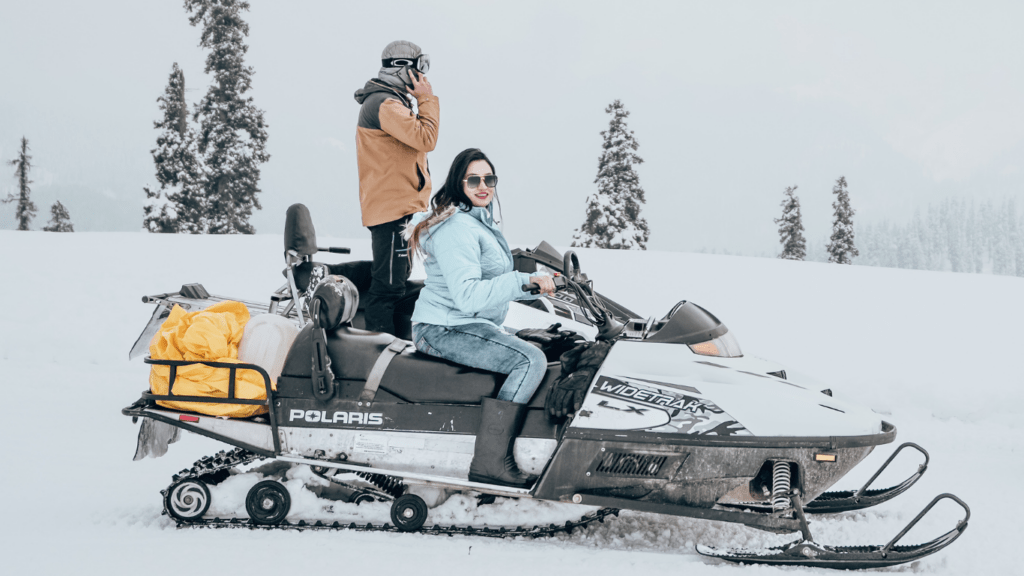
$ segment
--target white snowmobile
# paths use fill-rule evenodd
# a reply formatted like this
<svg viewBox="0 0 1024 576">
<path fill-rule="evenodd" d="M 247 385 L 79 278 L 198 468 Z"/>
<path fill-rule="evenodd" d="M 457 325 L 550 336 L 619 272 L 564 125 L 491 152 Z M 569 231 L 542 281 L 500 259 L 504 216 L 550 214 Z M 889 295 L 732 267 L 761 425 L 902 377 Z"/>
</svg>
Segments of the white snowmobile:
<svg viewBox="0 0 1024 576">
<path fill-rule="evenodd" d="M 191 431 L 236 447 L 182 470 L 163 493 L 165 512 L 181 526 L 232 526 L 403 531 L 494 536 L 534 536 L 572 530 L 623 509 L 736 523 L 779 533 L 800 532 L 801 538 L 785 546 L 755 551 L 696 546 L 701 555 L 739 562 L 855 569 L 894 565 L 917 560 L 948 546 L 966 529 L 971 511 L 956 495 L 940 494 L 886 545 L 846 547 L 816 543 L 805 515 L 862 509 L 889 500 L 910 488 L 927 469 L 928 453 L 916 444 L 903 443 L 860 490 L 826 492 L 878 445 L 894 442 L 896 429 L 870 410 L 838 400 L 791 377 L 781 365 L 743 355 L 733 334 L 715 316 L 691 302 L 682 301 L 660 320 L 638 320 L 631 311 L 595 293 L 572 252 L 561 255 L 544 242 L 537 249 L 514 252 L 517 269 L 534 273 L 539 265 L 560 274 L 556 297 L 512 304 L 505 328 L 512 332 L 560 323 L 578 339 L 611 341 L 611 348 L 574 415 L 552 420 L 543 405 L 560 372 L 555 361 L 530 405 L 513 451 L 520 470 L 540 477 L 530 488 L 513 488 L 467 481 L 483 397 L 495 397 L 504 377 L 438 360 L 415 352 L 409 340 L 359 329 L 361 314 L 347 313 L 337 325 L 326 325 L 302 293 L 315 274 L 312 257 L 318 250 L 308 212 L 300 204 L 289 209 L 285 238 L 288 282 L 267 304 L 246 302 L 252 312 L 280 313 L 303 327 L 288 351 L 274 391 L 267 371 L 257 365 L 204 363 L 225 370 L 255 369 L 264 376 L 267 400 L 178 396 L 173 391 L 174 372 L 190 362 L 146 358 L 146 363 L 171 366 L 171 383 L 166 396 L 146 392 L 122 413 L 145 422 L 139 438 L 141 451 L 147 424 Z M 210 486 L 226 479 L 235 469 L 261 458 L 308 467 L 335 487 L 334 498 L 356 505 L 365 500 L 391 500 L 391 525 L 286 522 L 291 500 L 286 486 L 272 479 L 257 483 L 245 498 L 248 520 L 209 518 Z M 498 529 L 429 525 L 429 503 L 455 491 L 476 494 L 483 498 L 527 498 L 601 507 L 598 511 L 559 525 Z M 131 355 L 146 355 L 149 341 L 174 304 L 197 311 L 224 299 L 193 283 L 178 292 L 143 297 L 158 306 Z M 897 544 L 937 502 L 953 499 L 966 513 L 952 530 L 922 545 Z M 263 404 L 270 412 L 253 418 L 225 419 L 162 408 L 155 403 L 168 400 L 226 404 Z M 907 447 L 922 453 L 924 461 L 913 475 L 889 489 L 870 489 L 877 476 Z M 329 272 L 348 271 L 362 291 L 368 278 L 368 262 L 330 266 Z M 411 313 L 417 290 L 413 285 L 406 303 L 396 311 L 396 320 Z"/>
</svg>

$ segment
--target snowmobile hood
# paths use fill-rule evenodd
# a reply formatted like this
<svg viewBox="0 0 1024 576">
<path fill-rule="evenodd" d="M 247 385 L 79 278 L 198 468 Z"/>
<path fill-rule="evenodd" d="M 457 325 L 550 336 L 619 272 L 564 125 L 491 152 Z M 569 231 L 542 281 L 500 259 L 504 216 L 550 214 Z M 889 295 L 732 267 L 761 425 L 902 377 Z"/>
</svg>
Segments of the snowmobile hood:
<svg viewBox="0 0 1024 576">
<path fill-rule="evenodd" d="M 385 84 L 381 81 L 377 79 L 370 79 L 363 88 L 356 90 L 354 94 L 354 98 L 357 103 L 362 104 L 371 94 L 378 93 L 387 93 L 397 97 L 407 106 L 411 106 L 407 97 L 394 88 Z"/>
<path fill-rule="evenodd" d="M 593 393 L 589 395 L 581 413 L 588 416 L 574 420 L 572 426 L 602 429 L 634 430 L 691 435 L 780 437 L 837 437 L 870 435 L 882 432 L 881 417 L 869 410 L 823 394 L 816 388 L 767 374 L 762 365 L 767 362 L 756 358 L 711 358 L 694 354 L 687 347 L 676 344 L 641 342 L 618 342 L 613 348 L 593 384 Z"/>
</svg>

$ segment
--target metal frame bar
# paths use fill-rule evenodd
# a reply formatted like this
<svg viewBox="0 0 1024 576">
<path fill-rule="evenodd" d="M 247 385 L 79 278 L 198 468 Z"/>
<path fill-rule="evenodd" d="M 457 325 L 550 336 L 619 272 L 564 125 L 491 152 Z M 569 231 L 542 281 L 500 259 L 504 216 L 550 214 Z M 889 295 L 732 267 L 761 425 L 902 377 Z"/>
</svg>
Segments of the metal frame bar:
<svg viewBox="0 0 1024 576">
<path fill-rule="evenodd" d="M 273 405 L 273 392 L 272 383 L 268 373 L 261 367 L 254 364 L 207 361 L 186 361 L 155 359 L 148 357 L 143 361 L 148 364 L 163 366 L 169 366 L 170 372 L 168 384 L 168 395 L 159 395 L 146 392 L 141 393 L 144 400 L 161 401 L 193 402 L 215 404 L 256 405 L 267 405 L 275 454 L 280 454 L 281 450 L 276 415 Z M 198 364 L 204 365 L 215 368 L 229 369 L 229 383 L 228 396 L 224 398 L 173 395 L 172 390 L 177 374 L 177 367 Z M 266 400 L 243 399 L 235 398 L 235 379 L 237 370 L 254 370 L 261 375 L 264 381 L 267 396 Z"/>
<path fill-rule="evenodd" d="M 632 510 L 653 513 L 743 524 L 750 527 L 774 531 L 795 532 L 801 530 L 800 521 L 762 513 L 717 510 L 708 508 L 700 508 L 681 505 L 598 496 L 583 494 L 578 494 L 579 500 L 574 495 L 573 502 L 585 505 Z"/>
<path fill-rule="evenodd" d="M 334 468 L 347 471 L 387 475 L 434 485 L 455 487 L 461 489 L 473 489 L 490 494 L 514 497 L 532 498 L 532 489 L 518 489 L 468 481 L 462 481 L 449 477 L 383 469 L 326 460 L 318 460 L 286 455 L 279 455 L 277 460 L 299 464 L 329 468 Z"/>
<path fill-rule="evenodd" d="M 136 418 L 148 418 L 158 421 L 234 446 L 268 457 L 273 458 L 280 452 L 279 448 L 276 452 L 252 445 L 238 440 L 170 417 L 161 413 L 133 405 L 122 410 L 122 414 Z M 216 418 L 211 416 L 204 416 L 208 418 Z"/>
</svg>

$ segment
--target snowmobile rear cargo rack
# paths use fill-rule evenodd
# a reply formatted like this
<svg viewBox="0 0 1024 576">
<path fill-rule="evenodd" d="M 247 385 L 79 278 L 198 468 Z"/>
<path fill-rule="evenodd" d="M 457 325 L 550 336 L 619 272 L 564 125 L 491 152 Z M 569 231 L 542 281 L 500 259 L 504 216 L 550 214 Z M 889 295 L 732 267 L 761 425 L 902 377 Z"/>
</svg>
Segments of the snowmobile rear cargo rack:
<svg viewBox="0 0 1024 576">
<path fill-rule="evenodd" d="M 141 400 L 148 403 L 160 401 L 191 402 L 211 404 L 256 405 L 267 406 L 275 454 L 279 454 L 281 450 L 277 422 L 275 412 L 272 408 L 273 394 L 272 382 L 266 370 L 255 364 L 208 361 L 193 361 L 154 359 L 146 356 L 144 363 L 169 367 L 168 394 L 161 395 L 146 391 L 141 392 Z M 174 395 L 173 388 L 179 367 L 199 364 L 215 368 L 229 370 L 229 380 L 227 397 L 192 396 Z M 235 397 L 236 375 L 238 370 L 252 370 L 258 372 L 264 381 L 266 392 L 266 399 L 245 399 Z M 208 436 L 210 434 L 177 421 L 168 419 L 169 424 Z M 247 445 L 245 448 L 260 453 L 266 452 Z M 236 445 L 240 443 L 224 438 L 216 438 Z M 148 413 L 144 417 L 153 417 Z"/>
</svg>

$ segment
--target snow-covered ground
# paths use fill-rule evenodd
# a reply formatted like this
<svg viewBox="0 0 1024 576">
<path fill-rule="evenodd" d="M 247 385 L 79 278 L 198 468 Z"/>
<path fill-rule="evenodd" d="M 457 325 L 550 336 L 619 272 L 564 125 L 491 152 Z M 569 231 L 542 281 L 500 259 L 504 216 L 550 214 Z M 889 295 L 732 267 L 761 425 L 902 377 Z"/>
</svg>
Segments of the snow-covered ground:
<svg viewBox="0 0 1024 576">
<path fill-rule="evenodd" d="M 694 543 L 756 546 L 779 541 L 776 536 L 733 525 L 628 512 L 581 532 L 536 541 L 371 533 L 222 530 L 177 530 L 161 513 L 160 491 L 177 471 L 223 446 L 189 434 L 162 458 L 132 463 L 137 427 L 119 413 L 147 385 L 147 366 L 127 360 L 128 351 L 151 314 L 139 296 L 175 290 L 183 283 L 201 282 L 213 293 L 263 301 L 281 283 L 282 239 L 274 235 L 218 237 L 148 235 L 139 233 L 53 233 L 0 231 L 1 310 L 0 314 L 0 427 L 7 454 L 0 480 L 3 513 L 0 560 L 7 574 L 184 574 L 258 572 L 465 574 L 621 574 L 639 569 L 658 574 L 748 574 L 821 572 L 807 569 L 736 566 L 702 558 L 693 551 Z M 917 441 L 930 451 L 933 463 L 921 481 L 905 495 L 871 510 L 814 519 L 812 529 L 819 541 L 835 544 L 885 543 L 936 494 L 952 491 L 973 507 L 970 528 L 952 547 L 920 562 L 891 570 L 942 574 L 1019 574 L 1016 546 L 1022 541 L 1020 484 L 1024 473 L 1022 418 L 1024 414 L 1024 279 L 887 269 L 699 254 L 579 250 L 581 263 L 601 291 L 645 316 L 662 315 L 679 299 L 693 300 L 716 314 L 737 335 L 745 353 L 774 359 L 826 382 L 836 395 L 870 406 L 899 427 L 897 442 Z M 496 513 L 529 524 L 582 515 L 584 508 L 506 501 Z M 945 501 L 904 542 L 928 540 L 955 525 L 961 510 Z M 298 510 L 333 515 L 302 486 L 300 471 L 289 484 Z M 857 488 L 892 450 L 893 445 L 876 451 L 839 486 Z M 433 513 L 457 523 L 480 513 L 469 500 L 456 498 Z M 919 462 L 909 454 L 877 483 L 887 486 L 910 474 Z M 321 245 L 349 245 L 357 257 L 368 257 L 369 242 L 321 239 Z M 223 486 L 223 504 L 242 489 Z M 236 484 L 255 481 L 254 473 L 232 479 Z M 359 514 L 387 514 L 371 507 Z"/>
</svg>

